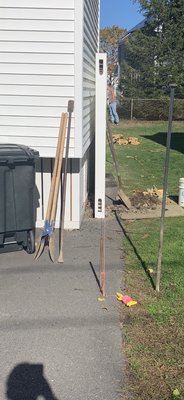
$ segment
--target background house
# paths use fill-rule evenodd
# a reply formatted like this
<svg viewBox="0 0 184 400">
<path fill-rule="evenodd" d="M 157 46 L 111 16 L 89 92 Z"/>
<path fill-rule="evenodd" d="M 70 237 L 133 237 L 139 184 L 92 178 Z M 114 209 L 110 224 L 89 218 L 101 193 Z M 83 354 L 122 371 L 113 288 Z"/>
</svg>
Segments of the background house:
<svg viewBox="0 0 184 400">
<path fill-rule="evenodd" d="M 67 111 L 67 104 L 69 99 L 74 99 L 74 112 L 73 116 L 70 142 L 65 221 L 65 228 L 79 228 L 90 185 L 94 179 L 94 154 L 96 63 L 96 54 L 99 50 L 99 0 L 0 0 L 0 142 L 25 144 L 38 150 L 41 158 L 37 166 L 36 180 L 39 196 L 39 202 L 37 210 L 37 226 L 42 225 L 46 210 L 50 182 L 57 141 L 61 113 Z M 60 209 L 58 209 L 56 226 L 59 223 Z"/>
</svg>

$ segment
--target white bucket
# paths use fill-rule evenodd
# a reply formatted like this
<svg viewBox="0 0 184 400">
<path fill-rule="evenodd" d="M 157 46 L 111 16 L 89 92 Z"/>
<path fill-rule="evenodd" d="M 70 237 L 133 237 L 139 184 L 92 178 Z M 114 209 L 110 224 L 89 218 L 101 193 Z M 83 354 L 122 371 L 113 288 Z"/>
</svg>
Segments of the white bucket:
<svg viewBox="0 0 184 400">
<path fill-rule="evenodd" d="M 179 204 L 180 206 L 184 207 L 184 178 L 180 178 L 179 183 Z"/>
</svg>

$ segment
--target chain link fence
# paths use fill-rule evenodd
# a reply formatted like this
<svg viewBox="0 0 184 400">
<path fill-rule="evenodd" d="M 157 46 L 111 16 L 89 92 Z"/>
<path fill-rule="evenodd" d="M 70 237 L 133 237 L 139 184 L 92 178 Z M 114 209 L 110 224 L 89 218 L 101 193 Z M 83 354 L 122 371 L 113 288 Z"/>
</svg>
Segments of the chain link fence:
<svg viewBox="0 0 184 400">
<path fill-rule="evenodd" d="M 117 108 L 118 113 L 121 118 L 133 120 L 133 119 L 148 120 L 168 120 L 169 106 L 169 98 L 163 99 L 153 99 L 127 98 L 123 97 L 119 102 Z M 184 120 L 184 99 L 175 99 L 174 104 L 174 111 L 173 120 Z"/>
</svg>

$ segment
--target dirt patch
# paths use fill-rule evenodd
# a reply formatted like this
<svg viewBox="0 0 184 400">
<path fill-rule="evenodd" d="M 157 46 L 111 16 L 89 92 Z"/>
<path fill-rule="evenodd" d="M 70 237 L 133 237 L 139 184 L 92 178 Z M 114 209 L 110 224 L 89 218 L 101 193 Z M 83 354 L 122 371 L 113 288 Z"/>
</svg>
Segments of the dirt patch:
<svg viewBox="0 0 184 400">
<path fill-rule="evenodd" d="M 138 191 L 134 192 L 134 194 L 130 199 L 132 206 L 133 207 L 139 210 L 141 210 L 139 209 L 145 210 L 149 209 L 154 210 L 156 209 L 158 205 L 160 206 L 162 199 L 162 195 L 159 195 L 163 192 L 156 189 L 149 189 L 151 190 L 143 191 Z"/>
<path fill-rule="evenodd" d="M 135 191 L 130 199 L 131 205 L 129 210 L 122 202 L 117 195 L 116 198 L 112 199 L 112 203 L 106 205 L 106 218 L 112 218 L 116 214 L 123 220 L 139 219 L 150 218 L 160 218 L 160 215 L 162 203 L 163 189 L 157 189 L 154 185 L 152 188 L 145 191 Z M 167 197 L 166 202 L 166 212 L 165 216 L 171 217 L 178 216 L 184 216 L 184 210 L 174 201 Z M 94 218 L 94 200 L 91 196 L 86 203 L 84 217 L 85 219 Z"/>
<path fill-rule="evenodd" d="M 135 145 L 139 145 L 140 143 L 140 141 L 135 137 L 131 137 L 125 138 L 124 136 L 120 135 L 113 135 L 113 142 L 114 144 L 125 145 L 130 145 L 128 144 Z"/>
<path fill-rule="evenodd" d="M 131 204 L 131 208 L 128 210 L 126 207 L 120 200 L 117 196 L 112 205 L 107 206 L 106 209 L 106 216 L 110 216 L 111 214 L 117 212 L 120 216 L 123 212 L 123 214 L 130 214 L 139 212 L 140 213 L 145 214 L 155 210 L 160 209 L 162 201 L 162 197 L 163 191 L 160 189 L 156 189 L 158 188 L 154 187 L 145 191 L 135 191 L 133 195 L 130 199 Z M 170 202 L 169 198 L 166 202 Z"/>
</svg>

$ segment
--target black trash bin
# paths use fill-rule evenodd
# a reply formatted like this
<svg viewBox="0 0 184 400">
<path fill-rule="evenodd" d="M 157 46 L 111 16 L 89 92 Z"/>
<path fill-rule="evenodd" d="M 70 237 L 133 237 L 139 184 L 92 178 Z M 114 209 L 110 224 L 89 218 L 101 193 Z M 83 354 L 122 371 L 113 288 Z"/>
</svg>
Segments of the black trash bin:
<svg viewBox="0 0 184 400">
<path fill-rule="evenodd" d="M 30 254 L 34 252 L 35 248 L 35 233 L 34 235 L 36 214 L 35 209 L 35 161 L 39 156 L 38 152 L 26 146 L 13 144 L 0 144 L 0 253 L 24 249 Z"/>
</svg>

